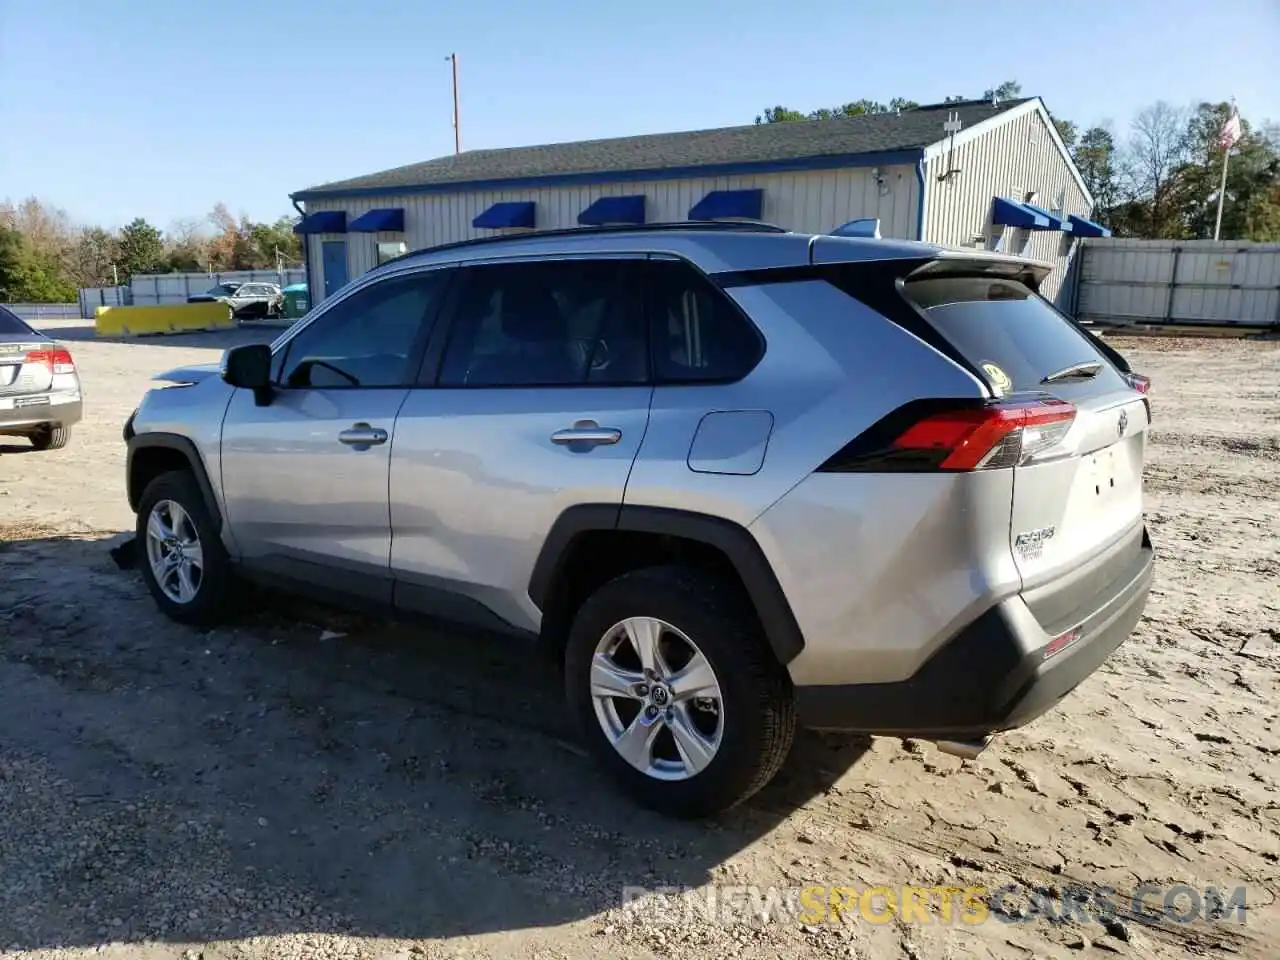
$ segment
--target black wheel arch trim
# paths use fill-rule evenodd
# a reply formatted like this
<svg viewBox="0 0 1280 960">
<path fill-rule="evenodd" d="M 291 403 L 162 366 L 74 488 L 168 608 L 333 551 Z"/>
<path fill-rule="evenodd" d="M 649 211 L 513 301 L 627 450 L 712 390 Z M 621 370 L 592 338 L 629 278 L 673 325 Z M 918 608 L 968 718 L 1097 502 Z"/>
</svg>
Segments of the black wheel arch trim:
<svg viewBox="0 0 1280 960">
<path fill-rule="evenodd" d="M 223 519 L 221 510 L 208 475 L 203 459 L 195 445 L 189 438 L 176 434 L 161 432 L 134 434 L 128 441 L 127 448 L 126 478 L 128 501 L 135 513 L 143 490 L 133 488 L 133 465 L 135 457 L 140 450 L 159 448 L 178 452 L 186 459 L 217 530 L 221 530 Z"/>
<path fill-rule="evenodd" d="M 648 506 L 604 504 L 578 504 L 563 511 L 551 528 L 535 563 L 529 585 L 529 596 L 539 608 L 545 610 L 575 540 L 585 533 L 607 531 L 646 533 L 669 536 L 696 541 L 719 550 L 730 561 L 746 588 L 775 656 L 783 666 L 795 659 L 804 648 L 802 632 L 773 570 L 755 538 L 744 526 L 725 518 L 679 509 Z"/>
</svg>

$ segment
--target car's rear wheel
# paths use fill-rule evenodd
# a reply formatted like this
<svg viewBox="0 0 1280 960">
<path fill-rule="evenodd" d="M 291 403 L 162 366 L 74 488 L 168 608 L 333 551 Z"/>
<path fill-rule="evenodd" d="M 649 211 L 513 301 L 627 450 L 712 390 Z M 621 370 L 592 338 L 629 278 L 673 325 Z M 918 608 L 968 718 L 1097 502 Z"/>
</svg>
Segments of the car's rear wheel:
<svg viewBox="0 0 1280 960">
<path fill-rule="evenodd" d="M 44 451 L 64 448 L 69 442 L 71 434 L 71 427 L 59 425 L 45 425 L 30 435 L 30 441 L 36 450 Z"/>
<path fill-rule="evenodd" d="M 140 550 L 143 578 L 160 609 L 170 617 L 183 623 L 208 624 L 225 618 L 232 574 L 230 562 L 194 477 L 188 471 L 172 471 L 160 475 L 148 484 L 138 504 L 136 535 Z"/>
<path fill-rule="evenodd" d="M 645 805 L 671 816 L 688 818 L 712 815 L 740 803 L 764 786 L 782 765 L 794 737 L 795 719 L 790 680 L 770 652 L 759 625 L 737 590 L 716 576 L 680 565 L 634 570 L 603 585 L 583 605 L 575 617 L 566 649 L 565 683 L 569 702 L 592 751 L 629 794 Z"/>
</svg>

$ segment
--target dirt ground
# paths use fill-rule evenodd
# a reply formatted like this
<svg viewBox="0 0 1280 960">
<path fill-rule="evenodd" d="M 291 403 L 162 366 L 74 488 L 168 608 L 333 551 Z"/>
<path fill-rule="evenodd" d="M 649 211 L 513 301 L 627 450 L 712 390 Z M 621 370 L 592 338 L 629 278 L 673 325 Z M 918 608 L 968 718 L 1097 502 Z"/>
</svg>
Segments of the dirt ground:
<svg viewBox="0 0 1280 960">
<path fill-rule="evenodd" d="M 225 340 L 206 335 L 105 344 L 70 326 L 64 330 L 83 374 L 88 416 L 64 451 L 31 454 L 20 440 L 0 446 L 0 955 L 30 958 L 597 958 L 965 958 L 1280 956 L 1280 508 L 1280 343 L 1147 339 L 1115 342 L 1155 383 L 1146 508 L 1160 563 L 1147 613 L 1131 640 L 1059 708 L 966 763 L 925 744 L 803 736 L 778 780 L 743 808 L 711 824 L 668 823 L 621 800 L 573 742 L 554 680 L 525 654 L 496 642 L 365 621 L 280 598 L 235 627 L 199 633 L 160 618 L 135 572 L 116 568 L 107 549 L 133 521 L 124 499 L 122 424 L 154 373 L 182 362 L 215 359 Z M 811 887 L 983 887 L 986 918 L 884 913 L 802 911 L 753 921 L 749 907 Z M 701 912 L 623 908 L 624 887 L 697 887 Z M 1116 889 L 1117 917 L 1083 913 L 1055 922 L 1063 888 L 1098 889 Z M 1179 883 L 1184 922 L 1131 915 L 1129 895 L 1146 883 L 1151 910 Z M 1246 912 L 1210 917 L 1207 888 L 1245 892 Z M 721 890 L 721 914 L 705 912 L 710 886 Z"/>
</svg>

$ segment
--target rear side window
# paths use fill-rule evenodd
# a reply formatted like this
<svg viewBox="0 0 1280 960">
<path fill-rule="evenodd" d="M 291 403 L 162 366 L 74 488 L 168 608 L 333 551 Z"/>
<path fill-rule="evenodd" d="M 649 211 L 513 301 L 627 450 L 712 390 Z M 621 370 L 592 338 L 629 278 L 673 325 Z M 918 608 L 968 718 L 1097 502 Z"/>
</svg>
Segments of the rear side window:
<svg viewBox="0 0 1280 960">
<path fill-rule="evenodd" d="M 461 290 L 439 380 L 441 387 L 496 387 L 615 386 L 644 384 L 649 380 L 644 319 L 644 261 L 604 259 L 524 262 L 469 267 Z"/>
<path fill-rule="evenodd" d="M 1054 393 L 1090 392 L 1124 387 L 1124 382 L 1088 335 L 1076 329 L 1032 290 L 1019 282 L 1003 278 L 951 276 L 914 279 L 905 283 L 905 296 L 925 313 L 931 325 L 966 359 L 983 372 L 993 387 L 1002 393 L 1050 389 L 1044 379 L 1078 364 L 1103 364 L 1092 379 L 1065 379 L 1051 383 Z"/>
<path fill-rule="evenodd" d="M 0 336 L 20 336 L 24 337 L 34 335 L 34 331 L 23 321 L 4 307 L 0 307 Z"/>
<path fill-rule="evenodd" d="M 677 261 L 653 261 L 651 313 L 655 376 L 659 383 L 729 382 L 742 378 L 756 365 L 763 353 L 763 340 L 753 325 L 723 293 L 688 265 Z"/>
</svg>

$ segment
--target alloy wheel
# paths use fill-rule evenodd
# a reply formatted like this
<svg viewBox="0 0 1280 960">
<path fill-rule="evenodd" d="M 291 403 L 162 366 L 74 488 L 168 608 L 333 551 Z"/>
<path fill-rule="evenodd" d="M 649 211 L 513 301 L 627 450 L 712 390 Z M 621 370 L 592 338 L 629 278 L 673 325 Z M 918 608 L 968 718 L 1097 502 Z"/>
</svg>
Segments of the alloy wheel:
<svg viewBox="0 0 1280 960">
<path fill-rule="evenodd" d="M 190 516 L 180 504 L 171 500 L 160 500 L 151 508 L 146 527 L 146 553 L 150 568 L 157 584 L 166 597 L 175 603 L 184 605 L 192 602 L 198 594 L 203 579 L 204 569 L 203 551 L 198 532 Z"/>
<path fill-rule="evenodd" d="M 597 720 L 613 748 L 632 766 L 656 780 L 683 781 L 701 773 L 714 760 L 723 740 L 725 719 L 723 697 L 718 679 L 708 659 L 685 633 L 661 619 L 635 616 L 621 621 L 606 631 L 595 649 L 590 672 L 591 695 Z"/>
</svg>

